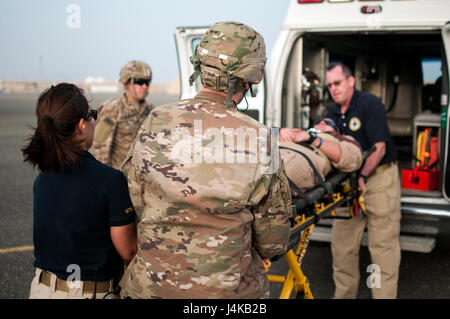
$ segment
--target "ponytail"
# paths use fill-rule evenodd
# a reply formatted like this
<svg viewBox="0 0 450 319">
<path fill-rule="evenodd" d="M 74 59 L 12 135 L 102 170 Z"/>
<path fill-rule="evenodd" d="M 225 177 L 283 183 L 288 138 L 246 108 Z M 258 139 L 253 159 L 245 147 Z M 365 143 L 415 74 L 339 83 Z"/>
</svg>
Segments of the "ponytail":
<svg viewBox="0 0 450 319">
<path fill-rule="evenodd" d="M 62 83 L 42 93 L 38 100 L 36 108 L 37 122 L 37 126 L 27 145 L 22 150 L 25 162 L 29 162 L 33 167 L 38 166 L 39 170 L 45 173 L 58 173 L 64 165 L 75 167 L 80 163 L 80 156 L 83 150 L 80 144 L 75 142 L 73 138 L 75 128 L 79 120 L 85 116 L 89 107 L 87 102 L 81 90 L 74 85 L 70 84 Z"/>
</svg>

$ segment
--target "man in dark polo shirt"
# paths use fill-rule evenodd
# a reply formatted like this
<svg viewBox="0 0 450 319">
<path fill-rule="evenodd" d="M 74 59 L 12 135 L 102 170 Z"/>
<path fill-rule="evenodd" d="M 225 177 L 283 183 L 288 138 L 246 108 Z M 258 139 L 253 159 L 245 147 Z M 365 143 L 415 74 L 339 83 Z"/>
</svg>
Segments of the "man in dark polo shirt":
<svg viewBox="0 0 450 319">
<path fill-rule="evenodd" d="M 361 239 L 366 225 L 368 233 L 368 243 L 372 264 L 367 267 L 370 276 L 367 281 L 367 285 L 371 289 L 373 298 L 397 298 L 398 271 L 401 257 L 401 252 L 399 240 L 400 230 L 400 182 L 396 160 L 396 151 L 388 127 L 384 107 L 381 101 L 374 95 L 359 91 L 354 88 L 355 80 L 349 68 L 345 65 L 336 63 L 328 65 L 326 77 L 327 85 L 332 98 L 336 103 L 329 111 L 326 117 L 333 119 L 344 135 L 352 135 L 360 144 L 363 150 L 367 150 L 374 144 L 377 149 L 369 156 L 361 170 L 361 174 L 358 180 L 359 185 L 365 197 L 366 209 L 365 219 L 358 216 L 348 220 L 343 219 L 334 221 L 332 235 L 333 277 L 336 287 L 335 298 L 357 298 L 360 277 L 359 268 L 359 252 Z"/>
</svg>

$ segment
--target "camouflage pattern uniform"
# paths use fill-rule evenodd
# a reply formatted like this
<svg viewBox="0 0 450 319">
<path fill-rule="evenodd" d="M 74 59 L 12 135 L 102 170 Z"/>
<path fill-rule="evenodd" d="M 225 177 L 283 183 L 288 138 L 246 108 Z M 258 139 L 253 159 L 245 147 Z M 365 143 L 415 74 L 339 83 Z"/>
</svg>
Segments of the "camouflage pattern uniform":
<svg viewBox="0 0 450 319">
<path fill-rule="evenodd" d="M 279 142 L 280 146 L 300 151 L 306 155 L 311 161 L 324 180 L 326 176 L 332 169 L 332 167 L 344 172 L 352 172 L 358 170 L 362 165 L 363 160 L 361 148 L 350 141 L 354 139 L 350 136 L 345 136 L 346 140 L 341 140 L 331 134 L 325 133 L 321 133 L 317 135 L 325 140 L 338 143 L 341 149 L 341 157 L 338 163 L 330 161 L 328 157 L 319 149 L 313 145 L 309 145 L 310 148 L 304 146 L 293 142 Z M 286 149 L 281 149 L 280 151 L 286 170 L 287 176 L 300 190 L 305 191 L 319 184 L 319 180 L 315 175 L 308 161 L 301 155 L 293 151 Z"/>
<path fill-rule="evenodd" d="M 108 100 L 97 109 L 98 113 L 97 123 L 94 135 L 94 140 L 92 152 L 96 159 L 105 164 L 117 169 L 120 169 L 140 126 L 148 116 L 153 106 L 146 103 L 140 105 L 136 105 L 129 102 L 124 94 L 120 97 Z"/>
<path fill-rule="evenodd" d="M 127 178 L 131 197 L 138 216 L 138 251 L 126 270 L 120 284 L 122 297 L 141 298 L 264 298 L 269 296 L 269 286 L 262 260 L 285 252 L 290 233 L 291 199 L 287 178 L 282 163 L 272 170 L 267 171 L 268 162 L 248 160 L 255 151 L 249 145 L 236 143 L 242 130 L 268 130 L 265 126 L 234 108 L 227 108 L 227 96 L 214 92 L 202 91 L 194 98 L 159 107 L 153 110 L 139 131 L 122 170 Z M 241 43 L 240 34 L 256 34 L 237 28 L 246 26 L 234 23 L 230 27 L 232 32 L 227 44 Z M 246 158 L 245 162 L 225 161 L 223 157 L 244 154 Z M 212 27 L 203 40 L 219 28 L 221 24 Z M 218 130 L 218 134 L 209 136 L 205 133 L 209 129 Z M 272 153 L 270 158 L 281 161 L 279 154 Z M 198 133 L 202 134 L 196 145 L 195 140 Z M 202 161 L 194 161 L 200 153 Z M 218 161 L 218 153 L 224 156 Z M 194 137 L 193 143 L 188 137 Z"/>
<path fill-rule="evenodd" d="M 94 137 L 92 152 L 96 159 L 109 166 L 120 169 L 139 128 L 154 107 L 144 102 L 137 105 L 128 101 L 125 93 L 120 97 L 111 99 L 105 102 L 97 109 L 98 115 Z M 150 67 L 145 62 L 133 60 L 129 62 L 121 69 L 119 82 L 125 84 L 134 78 L 141 78 L 151 80 L 152 74 Z"/>
</svg>

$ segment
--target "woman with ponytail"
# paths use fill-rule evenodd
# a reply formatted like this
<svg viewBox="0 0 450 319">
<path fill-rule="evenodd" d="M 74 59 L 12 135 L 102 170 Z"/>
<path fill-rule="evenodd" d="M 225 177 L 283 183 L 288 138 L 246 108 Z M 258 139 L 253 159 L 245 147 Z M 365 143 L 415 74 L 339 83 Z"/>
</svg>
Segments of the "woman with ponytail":
<svg viewBox="0 0 450 319">
<path fill-rule="evenodd" d="M 97 114 L 95 110 L 91 110 L 82 90 L 73 84 L 61 83 L 46 90 L 39 96 L 36 107 L 37 126 L 28 144 L 22 150 L 25 161 L 38 168 L 40 173 L 35 180 L 33 188 L 34 199 L 33 206 L 33 233 L 36 274 L 31 284 L 30 298 L 113 298 L 118 295 L 116 289 L 123 271 L 123 266 L 131 260 L 137 249 L 136 238 L 135 213 L 129 196 L 127 182 L 121 172 L 97 161 L 87 150 L 92 146 Z"/>
</svg>

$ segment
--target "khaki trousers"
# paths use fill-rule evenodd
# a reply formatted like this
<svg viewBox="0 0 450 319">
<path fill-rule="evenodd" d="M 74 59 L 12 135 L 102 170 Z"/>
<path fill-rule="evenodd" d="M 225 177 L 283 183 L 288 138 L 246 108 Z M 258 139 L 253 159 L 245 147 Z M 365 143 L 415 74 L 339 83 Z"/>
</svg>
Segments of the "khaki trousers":
<svg viewBox="0 0 450 319">
<path fill-rule="evenodd" d="M 368 248 L 370 253 L 372 266 L 368 268 L 376 273 L 368 272 L 367 286 L 371 288 L 372 298 L 396 298 L 401 252 L 399 240 L 401 215 L 400 208 L 400 182 L 397 164 L 387 164 L 376 169 L 369 179 L 366 186 L 365 202 L 367 208 L 366 215 L 361 214 L 348 220 L 334 220 L 332 231 L 331 247 L 333 259 L 333 279 L 336 287 L 335 292 L 335 298 L 357 298 L 360 278 L 359 261 L 360 244 L 365 227 L 367 227 L 368 237 Z"/>
<path fill-rule="evenodd" d="M 39 268 L 36 268 L 36 272 L 31 284 L 30 293 L 29 299 L 89 299 L 93 298 L 93 293 L 83 293 L 83 282 L 80 282 L 79 287 L 72 288 L 67 292 L 56 289 L 56 275 L 52 274 L 51 276 L 50 287 L 46 285 L 39 281 L 41 274 L 43 270 Z M 107 292 L 100 293 L 96 292 L 96 299 L 103 299 L 106 295 L 106 299 L 117 299 L 118 296 L 112 293 L 105 293 Z M 113 289 L 113 282 L 111 279 L 110 286 L 110 291 L 114 290 Z"/>
</svg>

